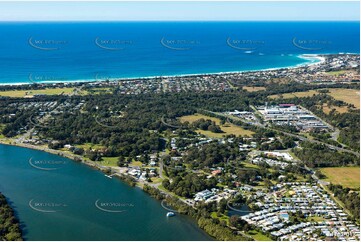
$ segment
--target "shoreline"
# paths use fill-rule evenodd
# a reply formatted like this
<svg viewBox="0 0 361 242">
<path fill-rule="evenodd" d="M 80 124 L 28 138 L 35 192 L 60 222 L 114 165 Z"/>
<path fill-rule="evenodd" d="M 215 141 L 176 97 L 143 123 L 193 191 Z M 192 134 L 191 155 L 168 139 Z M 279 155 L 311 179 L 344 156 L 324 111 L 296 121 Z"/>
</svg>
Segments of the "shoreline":
<svg viewBox="0 0 361 242">
<path fill-rule="evenodd" d="M 113 176 L 115 176 L 128 185 L 131 186 L 130 184 L 122 179 L 124 176 L 127 177 L 131 178 L 133 177 L 127 175 L 120 172 L 119 172 L 119 168 L 123 168 L 121 167 L 107 166 L 102 166 L 96 163 L 97 162 L 89 161 L 85 160 L 83 156 L 68 153 L 68 152 L 60 150 L 56 150 L 35 145 L 15 142 L 16 141 L 0 139 L 0 144 L 3 145 L 13 146 L 18 147 L 30 149 L 44 152 L 66 158 L 71 160 L 74 162 L 81 163 L 88 166 L 88 167 L 96 169 L 100 171 L 106 176 L 107 174 L 106 172 L 110 170 L 113 171 L 115 170 Z M 137 187 L 141 189 L 143 189 L 144 184 L 146 184 L 152 187 L 152 183 L 141 181 L 137 181 L 133 187 Z M 172 196 L 173 195 L 169 192 L 161 191 L 163 192 L 170 196 Z"/>
<path fill-rule="evenodd" d="M 326 58 L 322 56 L 329 55 L 339 55 L 342 53 L 330 53 L 326 54 L 304 54 L 294 55 L 298 58 L 306 61 L 306 63 L 302 63 L 283 67 L 276 67 L 261 69 L 257 69 L 238 71 L 213 72 L 203 73 L 197 73 L 166 75 L 145 76 L 137 77 L 119 77 L 109 78 L 108 81 L 113 82 L 120 81 L 143 80 L 147 80 L 157 78 L 193 77 L 197 77 L 213 75 L 226 75 L 239 74 L 253 72 L 271 71 L 278 70 L 287 69 L 287 70 L 300 68 L 301 67 L 312 66 L 321 64 L 325 62 Z M 0 86 L 20 86 L 36 84 L 48 85 L 67 84 L 79 84 L 92 83 L 105 82 L 108 80 L 98 80 L 97 75 L 92 79 L 79 79 L 63 81 L 48 81 L 32 82 L 29 79 L 29 82 L 4 83 L 0 83 Z M 341 54 L 360 55 L 357 53 L 343 53 Z"/>
<path fill-rule="evenodd" d="M 36 150 L 63 157 L 67 158 L 75 162 L 81 163 L 89 167 L 89 168 L 93 168 L 98 170 L 104 174 L 104 176 L 108 176 L 107 171 L 113 170 L 114 166 L 104 167 L 99 165 L 94 162 L 84 160 L 84 157 L 80 156 L 81 155 L 70 154 L 64 151 L 59 150 L 55 150 L 34 145 L 15 142 L 15 141 L 0 139 L 0 144 L 5 145 L 18 147 Z M 142 190 L 145 194 L 151 198 L 155 199 L 160 202 L 163 201 L 154 197 L 143 189 L 144 185 L 146 185 L 155 189 L 164 194 L 173 198 L 178 199 L 178 198 L 174 196 L 171 192 L 162 190 L 155 186 L 151 183 L 143 181 L 136 181 L 134 185 L 131 184 L 123 178 L 134 178 L 130 176 L 116 171 L 113 176 L 117 177 L 120 181 L 131 187 L 138 188 Z M 210 234 L 205 230 L 199 226 L 196 220 L 195 222 L 196 226 L 210 238 L 216 242 L 217 238 Z M 190 205 L 183 201 L 179 200 L 185 205 L 191 207 Z M 184 215 L 191 219 L 195 218 L 189 215 Z M 249 237 L 245 235 L 241 236 Z"/>
<path fill-rule="evenodd" d="M 70 159 L 75 162 L 79 162 L 87 165 L 91 167 L 98 168 L 100 171 L 102 167 L 101 167 L 94 163 L 84 160 L 84 157 L 78 155 L 72 154 L 70 154 L 64 151 L 51 149 L 29 144 L 19 143 L 12 141 L 8 140 L 0 139 L 0 144 L 5 145 L 14 146 L 31 149 L 45 152 L 51 154 Z"/>
<path fill-rule="evenodd" d="M 104 176 L 108 176 L 107 171 L 112 170 L 116 167 L 108 166 L 110 167 L 104 167 L 99 165 L 94 162 L 84 160 L 84 157 L 80 156 L 81 155 L 70 154 L 64 151 L 51 149 L 29 144 L 19 143 L 12 141 L 8 140 L 0 139 L 0 145 L 5 145 L 17 147 L 30 149 L 44 152 L 66 158 L 70 159 L 73 162 L 81 163 L 91 168 L 98 170 L 104 174 Z M 147 192 L 143 190 L 144 185 L 151 187 L 168 196 L 175 198 L 170 192 L 164 191 L 152 185 L 152 183 L 147 182 L 143 181 L 139 181 L 135 182 L 135 185 L 130 184 L 125 178 L 132 178 L 131 176 L 116 171 L 113 176 L 118 178 L 122 182 L 126 185 L 134 188 L 138 188 L 142 190 L 145 194 L 151 198 L 155 199 L 160 202 L 162 201 L 152 196 Z M 195 224 L 199 230 L 206 234 L 210 238 L 216 241 L 217 239 L 203 229 L 199 227 L 199 226 L 196 220 Z M 192 216 L 184 215 L 191 219 L 195 219 Z M 183 202 L 184 204 L 189 206 L 188 204 Z M 213 240 L 208 240 L 211 241 Z"/>
<path fill-rule="evenodd" d="M 8 140 L 0 139 L 0 145 L 5 145 L 17 147 L 30 149 L 44 152 L 66 158 L 70 159 L 73 162 L 81 163 L 91 168 L 98 170 L 104 174 L 104 176 L 108 176 L 107 171 L 111 170 L 112 171 L 114 167 L 113 166 L 105 167 L 99 165 L 94 162 L 84 160 L 84 157 L 80 156 L 81 155 L 70 154 L 64 151 L 51 149 L 29 144 L 19 143 L 14 141 Z M 161 190 L 157 187 L 153 186 L 152 183 L 147 182 L 143 181 L 136 181 L 134 185 L 131 184 L 123 178 L 134 178 L 130 176 L 116 171 L 113 175 L 128 186 L 135 188 L 135 187 L 141 189 L 145 194 L 151 198 L 155 199 L 160 202 L 162 200 L 157 199 L 151 195 L 143 189 L 144 185 L 151 187 L 168 196 L 175 198 L 171 192 Z M 208 236 L 214 240 L 218 240 L 203 229 L 199 227 L 198 223 L 195 221 L 196 226 L 203 232 Z M 185 215 L 191 219 L 195 219 L 191 216 Z M 188 204 L 183 202 L 185 205 L 189 206 Z"/>
<path fill-rule="evenodd" d="M 78 155 L 69 153 L 65 151 L 60 150 L 56 150 L 39 146 L 28 144 L 14 142 L 7 140 L 0 139 L 0 144 L 4 145 L 13 146 L 30 149 L 40 151 L 66 158 L 71 160 L 74 162 L 81 163 L 88 166 L 88 167 L 93 168 L 100 171 L 105 175 L 109 175 L 107 173 L 109 170 L 114 171 L 114 169 L 116 170 L 115 171 L 113 175 L 119 178 L 123 181 L 128 185 L 131 185 L 129 184 L 121 178 L 124 176 L 129 177 L 131 177 L 127 175 L 119 172 L 119 169 L 115 169 L 116 168 L 120 168 L 122 167 L 106 166 L 102 166 L 96 163 L 97 162 L 89 161 L 85 160 L 83 156 Z M 144 182 L 137 182 L 135 185 L 136 187 L 143 188 Z"/>
<path fill-rule="evenodd" d="M 16 212 L 11 202 L 8 197 L 6 197 L 0 190 L 0 215 L 2 218 L 2 226 L 3 230 L 1 231 L 0 232 L 0 240 L 6 241 L 9 240 L 23 241 L 24 239 L 24 234 L 22 225 L 17 213 Z M 11 227 L 13 231 L 10 231 Z M 14 218 L 16 219 L 12 219 L 12 217 Z M 14 237 L 15 234 L 15 239 Z"/>
</svg>

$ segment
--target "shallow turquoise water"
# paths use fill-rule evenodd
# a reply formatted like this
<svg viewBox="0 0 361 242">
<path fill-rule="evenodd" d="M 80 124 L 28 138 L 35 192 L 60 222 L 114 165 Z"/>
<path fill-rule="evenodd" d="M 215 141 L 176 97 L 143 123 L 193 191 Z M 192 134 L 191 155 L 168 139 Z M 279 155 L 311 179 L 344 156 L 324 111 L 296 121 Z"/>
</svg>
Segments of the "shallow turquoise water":
<svg viewBox="0 0 361 242">
<path fill-rule="evenodd" d="M 108 78 L 121 78 L 176 75 L 255 70 L 270 68 L 295 66 L 309 61 L 297 57 L 302 54 L 314 54 L 348 52 L 359 53 L 360 33 L 360 27 L 359 22 L 74 22 L 1 22 L 0 27 L 0 74 L 0 83 L 65 82 L 75 80 L 104 80 Z"/>
</svg>

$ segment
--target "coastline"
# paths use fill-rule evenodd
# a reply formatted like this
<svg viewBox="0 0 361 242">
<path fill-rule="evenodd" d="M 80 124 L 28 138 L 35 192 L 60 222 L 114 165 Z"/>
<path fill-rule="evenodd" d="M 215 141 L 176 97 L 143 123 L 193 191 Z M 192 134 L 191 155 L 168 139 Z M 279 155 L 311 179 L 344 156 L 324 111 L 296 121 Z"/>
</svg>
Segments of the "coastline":
<svg viewBox="0 0 361 242">
<path fill-rule="evenodd" d="M 115 166 L 102 166 L 92 161 L 88 160 L 84 156 L 76 155 L 68 151 L 62 150 L 56 150 L 47 148 L 47 146 L 40 146 L 23 143 L 19 142 L 15 139 L 0 139 L 0 144 L 9 145 L 32 149 L 41 151 L 56 155 L 70 159 L 74 161 L 80 162 L 101 171 L 107 175 L 110 169 L 112 171 L 114 168 L 120 168 Z M 303 54 L 301 58 L 307 58 L 312 62 L 307 64 L 303 64 L 300 66 L 310 66 L 322 64 L 327 58 L 320 56 L 316 54 Z M 114 176 L 118 177 L 123 181 L 124 176 L 128 176 L 120 172 L 116 169 Z M 136 182 L 136 186 L 140 188 L 146 184 L 148 185 L 152 185 L 151 183 L 139 181 L 140 182 Z M 277 70 L 281 69 L 286 70 L 301 67 L 299 66 L 296 66 L 288 68 L 272 68 L 267 70 Z M 167 191 L 160 190 L 161 191 L 172 196 L 172 194 Z M 199 74 L 195 76 L 203 76 L 207 74 Z M 153 187 L 159 190 L 158 188 L 153 186 Z M 266 69 L 261 71 L 267 71 Z M 234 71 L 230 73 L 235 73 Z M 184 76 L 189 76 L 188 74 Z M 243 73 L 244 71 L 240 72 Z M 124 181 L 127 183 L 129 182 Z M 213 74 L 208 74 L 211 75 Z"/>
<path fill-rule="evenodd" d="M 39 146 L 34 145 L 15 142 L 12 142 L 8 140 L 0 139 L 0 144 L 4 145 L 13 146 L 30 149 L 36 150 L 44 152 L 62 157 L 69 159 L 75 162 L 81 163 L 90 167 L 98 170 L 102 172 L 106 175 L 109 170 L 114 170 L 115 168 L 119 168 L 121 167 L 106 166 L 102 166 L 91 161 L 85 160 L 83 156 L 74 154 L 64 151 L 60 150 L 56 150 Z M 120 171 L 116 169 L 117 171 L 113 175 L 117 177 L 128 184 L 123 178 L 124 174 L 118 172 Z M 143 182 L 138 182 L 135 186 L 140 187 L 138 188 L 143 188 Z M 124 176 L 128 177 L 127 175 Z"/>
<path fill-rule="evenodd" d="M 5 145 L 14 146 L 31 149 L 46 152 L 55 155 L 56 155 L 70 159 L 75 162 L 80 162 L 94 168 L 98 168 L 100 171 L 102 167 L 101 167 L 94 163 L 84 160 L 84 157 L 80 156 L 81 155 L 70 154 L 64 151 L 59 150 L 55 150 L 34 145 L 21 143 L 15 142 L 13 142 L 9 140 L 0 139 L 0 144 Z"/>
<path fill-rule="evenodd" d="M 64 151 L 59 150 L 55 150 L 39 146 L 34 145 L 15 142 L 15 141 L 0 139 L 0 144 L 4 145 L 13 146 L 30 149 L 36 150 L 44 152 L 62 157 L 68 158 L 74 162 L 79 162 L 83 164 L 88 166 L 88 167 L 96 169 L 100 171 L 106 176 L 108 171 L 116 167 L 104 167 L 100 166 L 94 162 L 86 161 L 83 156 L 68 153 Z M 122 173 L 116 172 L 112 175 L 116 177 L 128 185 L 134 187 L 140 188 L 144 192 L 150 197 L 155 199 L 161 202 L 162 200 L 156 198 L 143 189 L 145 185 L 154 189 L 155 189 L 161 193 L 174 199 L 179 199 L 174 196 L 171 192 L 162 190 L 150 183 L 143 181 L 137 181 L 134 185 L 130 183 L 127 179 L 132 177 Z M 197 227 L 201 230 L 214 240 L 218 240 L 218 239 L 199 226 L 196 220 Z M 182 200 L 178 200 L 191 208 L 193 208 Z M 195 218 L 189 215 L 187 215 L 191 220 Z M 243 236 L 250 238 L 244 234 Z"/>
<path fill-rule="evenodd" d="M 96 83 L 109 81 L 110 82 L 116 82 L 138 80 L 148 80 L 158 78 L 165 78 L 188 77 L 198 77 L 216 75 L 227 75 L 247 73 L 258 72 L 270 71 L 281 70 L 291 70 L 303 67 L 319 65 L 325 62 L 326 58 L 323 56 L 334 55 L 360 55 L 360 53 L 348 53 L 350 52 L 343 53 L 325 53 L 313 54 L 307 53 L 295 55 L 296 58 L 302 59 L 306 61 L 305 63 L 281 67 L 276 67 L 256 69 L 237 71 L 228 71 L 196 73 L 165 75 L 142 76 L 136 77 L 113 77 L 106 80 L 97 78 L 97 73 L 94 78 L 88 79 L 77 79 L 62 81 L 42 81 L 36 82 L 32 81 L 26 82 L 4 83 L 0 83 L 0 87 L 5 86 L 22 86 L 34 84 L 52 85 L 63 84 L 63 85 L 72 84 Z M 292 54 L 289 55 L 293 56 Z"/>
<path fill-rule="evenodd" d="M 100 171 L 104 174 L 104 179 L 106 179 L 107 173 L 111 168 L 111 171 L 114 167 L 108 166 L 104 167 L 99 165 L 94 162 L 89 161 L 85 160 L 83 156 L 68 153 L 64 151 L 51 149 L 39 146 L 28 144 L 20 143 L 9 140 L 4 140 L 3 137 L 0 141 L 0 145 L 5 145 L 24 148 L 29 149 L 36 150 L 63 157 L 67 158 L 75 162 L 81 163 L 88 166 L 89 168 L 93 168 Z M 132 178 L 132 177 L 122 173 L 114 172 L 113 176 L 117 177 L 120 181 L 125 183 L 127 185 L 132 187 L 136 187 L 142 190 L 145 194 L 151 198 L 155 199 L 160 202 L 163 201 L 153 196 L 143 189 L 144 185 L 145 185 L 157 190 L 163 194 L 170 197 L 175 198 L 171 192 L 161 190 L 154 186 L 150 183 L 143 181 L 137 181 L 134 185 L 130 184 L 126 178 Z M 199 226 L 196 220 L 195 220 L 195 224 L 198 228 L 200 230 L 207 235 L 211 239 L 207 241 L 218 240 L 214 237 L 205 230 Z M 184 215 L 191 219 L 195 219 L 190 215 Z M 185 204 L 187 203 L 181 202 Z M 1 191 L 0 194 L 1 196 Z"/>
<path fill-rule="evenodd" d="M 289 70 L 290 69 L 295 69 L 301 67 L 318 65 L 323 63 L 326 58 L 322 55 L 328 55 L 341 54 L 339 53 L 330 53 L 328 54 L 300 54 L 294 56 L 300 59 L 306 60 L 306 63 L 302 63 L 283 67 L 277 67 L 258 69 L 247 70 L 237 71 L 215 72 L 199 73 L 191 73 L 183 74 L 165 75 L 146 76 L 134 77 L 115 77 L 107 79 L 111 82 L 118 81 L 144 80 L 152 79 L 157 78 L 188 77 L 196 77 L 212 75 L 224 75 L 239 74 L 253 72 L 271 71 L 285 69 Z M 93 79 L 78 79 L 62 81 L 40 81 L 35 84 L 42 84 L 48 85 L 57 84 L 74 84 L 87 83 L 104 82 L 107 80 L 101 80 L 97 78 L 97 74 Z M 4 83 L 0 83 L 0 86 L 19 86 L 33 84 L 35 83 L 30 81 L 28 82 Z M 344 53 L 347 54 L 358 54 L 356 53 Z"/>
<path fill-rule="evenodd" d="M 60 150 L 56 150 L 39 146 L 28 144 L 20 143 L 9 140 L 0 139 L 0 144 L 4 145 L 13 146 L 30 149 L 36 150 L 63 157 L 67 158 L 75 162 L 81 163 L 90 167 L 98 170 L 102 172 L 103 172 L 105 176 L 109 170 L 113 171 L 115 170 L 113 176 L 115 176 L 122 180 L 124 182 L 131 186 L 136 187 L 143 189 L 144 184 L 146 184 L 153 187 L 151 183 L 140 181 L 135 182 L 135 186 L 126 181 L 124 178 L 131 178 L 132 180 L 132 177 L 127 175 L 120 172 L 121 167 L 107 166 L 103 166 L 99 165 L 94 162 L 85 160 L 83 156 L 69 153 L 69 152 L 64 151 Z M 170 196 L 173 196 L 171 192 L 164 191 L 160 191 Z"/>
<path fill-rule="evenodd" d="M 39 146 L 34 145 L 15 142 L 15 141 L 0 139 L 0 144 L 3 145 L 13 146 L 30 149 L 36 150 L 44 152 L 62 157 L 68 158 L 74 162 L 79 162 L 83 164 L 88 166 L 88 167 L 96 169 L 100 171 L 106 176 L 108 171 L 113 169 L 114 167 L 108 166 L 110 167 L 104 167 L 100 166 L 94 162 L 86 161 L 83 156 L 68 153 L 64 151 L 59 150 L 55 150 Z M 125 179 L 128 178 L 133 178 L 129 176 L 121 173 L 115 172 L 113 176 L 117 177 L 119 179 L 127 185 L 129 186 L 136 187 L 142 190 L 148 196 L 157 200 L 161 202 L 162 201 L 154 197 L 143 189 L 144 185 L 151 187 L 168 196 L 175 198 L 171 192 L 161 190 L 154 186 L 150 183 L 142 181 L 137 181 L 134 185 Z M 199 227 L 198 223 L 196 222 L 197 227 L 208 235 L 211 239 L 218 240 L 203 229 Z M 191 216 L 185 215 L 192 219 L 195 219 Z"/>
</svg>

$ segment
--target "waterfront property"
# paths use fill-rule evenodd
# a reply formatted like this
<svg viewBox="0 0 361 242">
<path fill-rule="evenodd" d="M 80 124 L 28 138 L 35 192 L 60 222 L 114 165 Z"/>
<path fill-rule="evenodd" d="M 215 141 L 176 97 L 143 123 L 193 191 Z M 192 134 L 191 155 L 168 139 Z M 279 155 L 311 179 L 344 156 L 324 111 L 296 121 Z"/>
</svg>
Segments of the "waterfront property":
<svg viewBox="0 0 361 242">
<path fill-rule="evenodd" d="M 195 221 L 184 216 L 175 216 L 170 224 L 166 217 L 167 211 L 161 206 L 160 201 L 155 200 L 138 188 L 131 187 L 117 178 L 109 179 L 100 171 L 62 157 L 40 151 L 6 145 L 0 145 L 0 181 L 2 193 L 6 195 L 16 210 L 19 220 L 27 226 L 24 232 L 24 239 L 29 240 L 162 240 L 213 240 L 207 234 L 198 227 Z M 58 170 L 46 171 L 38 169 L 31 166 L 28 161 L 31 156 L 34 160 L 61 161 L 62 166 Z M 56 211 L 51 213 L 42 212 L 34 209 Z M 96 201 L 99 206 L 107 211 L 100 210 L 96 205 Z M 123 212 L 105 212 L 110 211 L 126 210 Z"/>
</svg>

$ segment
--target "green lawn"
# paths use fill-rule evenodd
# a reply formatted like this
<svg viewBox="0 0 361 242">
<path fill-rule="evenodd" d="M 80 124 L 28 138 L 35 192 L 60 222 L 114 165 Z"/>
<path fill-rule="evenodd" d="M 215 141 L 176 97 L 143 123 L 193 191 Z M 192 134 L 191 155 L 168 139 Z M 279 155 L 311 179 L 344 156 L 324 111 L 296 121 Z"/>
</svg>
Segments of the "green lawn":
<svg viewBox="0 0 361 242">
<path fill-rule="evenodd" d="M 252 92 L 263 91 L 267 89 L 264 87 L 257 87 L 245 86 L 241 89 L 246 90 L 249 92 Z"/>
<path fill-rule="evenodd" d="M 86 143 L 85 143 L 80 145 L 74 145 L 78 148 L 82 148 L 86 150 L 93 149 L 102 149 L 106 147 L 98 144 Z"/>
<path fill-rule="evenodd" d="M 255 133 L 252 131 L 243 129 L 242 127 L 234 125 L 234 124 L 228 122 L 223 125 L 220 124 L 220 120 L 219 118 L 211 117 L 201 114 L 197 113 L 193 115 L 189 115 L 180 117 L 180 120 L 183 124 L 183 122 L 187 122 L 192 123 L 202 118 L 206 120 L 208 119 L 213 121 L 218 125 L 219 125 L 223 133 L 214 133 L 210 131 L 201 130 L 199 129 L 195 131 L 197 132 L 211 138 L 221 138 L 226 135 L 233 134 L 237 136 L 251 136 Z"/>
<path fill-rule="evenodd" d="M 330 182 L 334 184 L 339 184 L 343 186 L 348 187 L 352 189 L 358 189 L 360 186 L 360 167 L 331 167 L 327 168 L 321 168 L 320 170 L 326 177 L 326 179 L 322 179 L 329 182 Z"/>
<path fill-rule="evenodd" d="M 242 162 L 240 163 L 244 165 L 244 168 L 248 168 L 259 169 L 259 166 L 251 163 L 246 162 Z"/>
<path fill-rule="evenodd" d="M 51 95 L 68 95 L 73 93 L 75 89 L 74 87 L 56 87 L 56 88 L 34 89 L 20 90 L 0 91 L 0 96 L 17 97 L 25 97 L 29 98 L 34 97 L 32 96 L 36 94 Z M 108 94 L 112 93 L 112 88 L 104 87 L 100 87 L 96 88 L 93 88 L 85 90 L 78 91 L 76 95 L 85 95 Z"/>
<path fill-rule="evenodd" d="M 247 234 L 254 238 L 257 241 L 273 241 L 270 238 L 260 232 L 259 232 L 255 230 L 251 230 L 247 232 Z"/>
<path fill-rule="evenodd" d="M 106 166 L 118 166 L 117 161 L 118 163 L 118 157 L 102 157 L 102 161 L 100 163 L 101 165 Z"/>
<path fill-rule="evenodd" d="M 89 95 L 106 94 L 110 94 L 112 93 L 112 89 L 107 87 L 100 87 L 96 88 L 93 88 L 85 90 L 86 91 L 81 94 L 83 95 Z"/>
<path fill-rule="evenodd" d="M 128 165 L 131 166 L 137 166 L 142 167 L 142 165 L 143 163 L 139 161 L 134 161 L 134 160 Z"/>
<path fill-rule="evenodd" d="M 153 183 L 161 183 L 163 180 L 161 178 L 157 177 L 152 177 L 151 179 Z"/>
<path fill-rule="evenodd" d="M 217 218 L 221 221 L 225 221 L 228 226 L 229 224 L 229 217 L 223 214 L 222 213 L 220 217 L 217 216 L 217 212 L 212 212 L 211 215 L 212 218 Z"/>
<path fill-rule="evenodd" d="M 21 90 L 1 91 L 0 92 L 0 96 L 17 97 L 31 97 L 36 94 L 53 95 L 67 95 L 72 93 L 74 89 L 75 88 L 69 88 L 63 87 L 65 88 L 50 88 L 35 90 L 37 89 Z"/>
<path fill-rule="evenodd" d="M 333 75 L 337 76 L 340 75 L 344 74 L 346 71 L 342 70 L 338 70 L 340 71 L 334 71 L 326 72 L 326 74 Z"/>
<path fill-rule="evenodd" d="M 307 217 L 307 221 L 312 222 L 322 222 L 327 220 L 321 217 L 315 216 L 309 216 L 311 217 Z"/>
<path fill-rule="evenodd" d="M 360 107 L 360 91 L 357 89 L 335 88 L 328 88 L 323 90 L 329 90 L 329 93 L 326 94 L 330 96 L 331 96 L 337 100 L 343 101 L 347 103 L 355 105 L 355 107 L 359 109 Z M 316 89 L 318 90 L 312 90 L 300 92 L 297 92 L 278 94 L 268 96 L 269 98 L 274 99 L 282 98 L 283 99 L 287 99 L 296 97 L 300 98 L 305 97 L 310 97 L 314 95 L 318 95 L 320 93 L 317 91 L 321 89 Z"/>
</svg>

